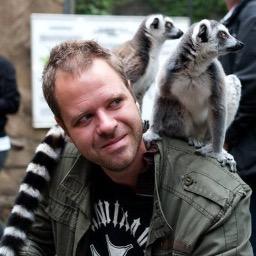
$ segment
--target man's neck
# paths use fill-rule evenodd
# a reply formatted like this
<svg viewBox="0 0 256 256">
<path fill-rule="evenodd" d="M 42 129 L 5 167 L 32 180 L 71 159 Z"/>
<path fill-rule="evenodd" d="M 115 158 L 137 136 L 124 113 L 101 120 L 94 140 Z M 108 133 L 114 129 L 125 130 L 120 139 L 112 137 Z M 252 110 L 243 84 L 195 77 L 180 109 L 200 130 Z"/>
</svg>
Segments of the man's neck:
<svg viewBox="0 0 256 256">
<path fill-rule="evenodd" d="M 145 169 L 144 152 L 145 154 L 146 150 L 144 142 L 142 141 L 134 160 L 127 168 L 119 172 L 103 169 L 106 174 L 107 175 L 115 182 L 121 184 L 127 185 L 132 187 L 136 187 L 137 181 L 139 174 L 143 172 Z"/>
</svg>

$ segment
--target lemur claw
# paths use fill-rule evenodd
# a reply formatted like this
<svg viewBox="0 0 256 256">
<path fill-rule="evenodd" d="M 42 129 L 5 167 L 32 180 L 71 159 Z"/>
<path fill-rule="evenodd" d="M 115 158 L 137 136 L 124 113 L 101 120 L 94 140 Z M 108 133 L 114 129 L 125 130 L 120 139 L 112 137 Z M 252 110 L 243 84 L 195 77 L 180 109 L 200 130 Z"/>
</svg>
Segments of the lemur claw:
<svg viewBox="0 0 256 256">
<path fill-rule="evenodd" d="M 214 152 L 211 144 L 209 144 L 195 151 L 197 153 L 203 156 L 207 156 L 216 159 L 224 168 L 224 166 L 228 166 L 231 172 L 236 172 L 236 162 L 231 154 L 230 154 L 224 149 L 219 153 Z"/>
<path fill-rule="evenodd" d="M 190 137 L 188 140 L 188 144 L 191 146 L 196 147 L 194 148 L 198 149 L 204 146 L 205 145 L 203 141 L 200 140 L 193 137 Z"/>
</svg>

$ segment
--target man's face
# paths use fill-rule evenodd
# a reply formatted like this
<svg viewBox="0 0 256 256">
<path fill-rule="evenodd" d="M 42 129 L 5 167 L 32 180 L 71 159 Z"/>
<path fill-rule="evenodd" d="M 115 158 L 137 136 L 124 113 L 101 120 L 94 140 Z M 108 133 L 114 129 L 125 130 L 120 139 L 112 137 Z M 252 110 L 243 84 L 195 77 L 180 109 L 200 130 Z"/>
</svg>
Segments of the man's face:
<svg viewBox="0 0 256 256">
<path fill-rule="evenodd" d="M 121 171 L 129 166 L 135 158 L 139 148 L 141 148 L 142 140 L 142 123 L 138 109 L 132 96 L 122 80 L 116 72 L 102 59 L 95 59 L 90 67 L 79 76 L 75 77 L 68 73 L 59 70 L 56 75 L 56 98 L 61 111 L 62 120 L 57 120 L 67 133 L 80 152 L 89 160 L 98 164 L 107 170 L 116 171 Z"/>
</svg>

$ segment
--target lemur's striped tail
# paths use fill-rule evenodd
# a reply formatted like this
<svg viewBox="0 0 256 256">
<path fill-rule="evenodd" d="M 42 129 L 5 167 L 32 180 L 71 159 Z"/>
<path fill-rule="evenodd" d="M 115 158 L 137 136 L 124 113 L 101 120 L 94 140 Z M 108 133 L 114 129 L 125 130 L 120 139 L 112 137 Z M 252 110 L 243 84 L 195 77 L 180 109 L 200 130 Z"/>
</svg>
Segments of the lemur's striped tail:
<svg viewBox="0 0 256 256">
<path fill-rule="evenodd" d="M 64 131 L 59 126 L 55 126 L 50 129 L 43 141 L 40 143 L 36 149 L 34 157 L 27 167 L 26 174 L 22 182 L 12 210 L 10 215 L 0 243 L 0 256 L 16 256 L 20 255 L 21 249 L 26 244 L 27 234 L 34 221 L 34 213 L 38 206 L 42 198 L 43 192 L 46 188 L 52 173 L 58 161 L 65 144 L 65 140 Z"/>
</svg>

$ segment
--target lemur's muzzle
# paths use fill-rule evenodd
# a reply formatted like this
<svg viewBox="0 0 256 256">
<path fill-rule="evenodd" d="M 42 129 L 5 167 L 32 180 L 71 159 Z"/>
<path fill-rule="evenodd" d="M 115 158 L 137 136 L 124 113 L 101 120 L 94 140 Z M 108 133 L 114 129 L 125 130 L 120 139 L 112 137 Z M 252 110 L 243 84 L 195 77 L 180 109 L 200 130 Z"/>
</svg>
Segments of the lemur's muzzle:
<svg viewBox="0 0 256 256">
<path fill-rule="evenodd" d="M 245 44 L 240 41 L 238 39 L 237 42 L 234 46 L 230 47 L 228 47 L 228 51 L 237 51 L 243 48 L 244 45 Z"/>
</svg>

